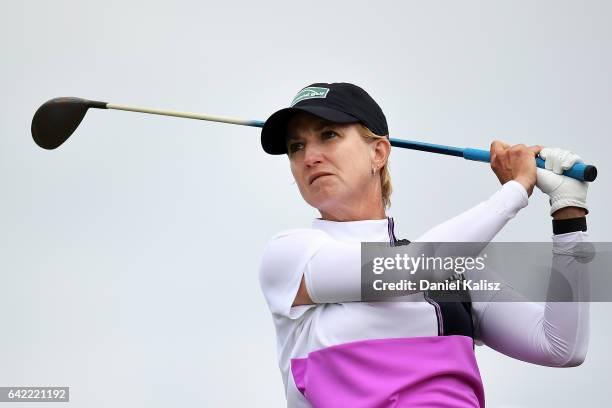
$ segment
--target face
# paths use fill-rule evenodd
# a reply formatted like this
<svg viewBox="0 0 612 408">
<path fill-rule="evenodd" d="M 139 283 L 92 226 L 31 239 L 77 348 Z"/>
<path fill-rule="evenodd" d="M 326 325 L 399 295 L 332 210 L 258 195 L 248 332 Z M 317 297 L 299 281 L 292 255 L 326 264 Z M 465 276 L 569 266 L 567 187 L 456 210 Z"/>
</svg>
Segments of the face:
<svg viewBox="0 0 612 408">
<path fill-rule="evenodd" d="M 357 205 L 369 194 L 380 194 L 380 189 L 376 190 L 380 185 L 379 172 L 372 176 L 372 165 L 380 170 L 387 156 L 376 148 L 377 143 L 370 142 L 360 134 L 360 124 L 336 124 L 306 113 L 299 113 L 289 121 L 287 136 L 287 148 L 292 172 L 302 196 L 307 203 L 323 212 L 331 212 L 343 206 Z"/>
</svg>

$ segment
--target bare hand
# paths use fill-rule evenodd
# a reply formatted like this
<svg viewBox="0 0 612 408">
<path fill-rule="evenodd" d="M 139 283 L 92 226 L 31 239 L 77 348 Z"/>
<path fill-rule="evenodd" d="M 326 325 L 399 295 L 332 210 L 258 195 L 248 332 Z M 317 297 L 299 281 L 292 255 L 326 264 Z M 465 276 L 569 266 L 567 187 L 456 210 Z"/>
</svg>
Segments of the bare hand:
<svg viewBox="0 0 612 408">
<path fill-rule="evenodd" d="M 490 162 L 491 167 L 502 185 L 508 181 L 514 180 L 522 184 L 530 197 L 537 179 L 535 158 L 543 147 L 538 145 L 532 146 L 526 146 L 522 144 L 511 146 L 501 141 L 496 140 L 491 143 L 490 152 L 491 159 Z"/>
</svg>

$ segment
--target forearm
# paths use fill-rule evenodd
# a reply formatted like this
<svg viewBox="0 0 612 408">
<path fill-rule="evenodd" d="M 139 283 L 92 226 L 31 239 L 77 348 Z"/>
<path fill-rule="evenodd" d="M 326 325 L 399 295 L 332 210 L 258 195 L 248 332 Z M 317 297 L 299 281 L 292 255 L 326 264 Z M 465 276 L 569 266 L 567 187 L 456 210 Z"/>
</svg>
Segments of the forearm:
<svg viewBox="0 0 612 408">
<path fill-rule="evenodd" d="M 525 188 L 516 181 L 509 181 L 487 200 L 468 210 L 434 227 L 414 241 L 419 242 L 490 242 L 509 220 L 515 217 L 519 210 L 525 207 L 528 203 L 528 197 Z"/>
<path fill-rule="evenodd" d="M 511 357 L 536 364 L 550 366 L 573 366 L 581 364 L 586 354 L 589 330 L 589 310 L 590 276 L 587 262 L 579 258 L 585 255 L 581 250 L 581 244 L 588 241 L 588 235 L 581 231 L 553 236 L 553 249 L 552 270 L 549 287 L 548 299 L 558 299 L 556 291 L 560 287 L 566 287 L 573 295 L 572 301 L 563 302 L 548 300 L 544 305 L 529 301 L 509 287 L 504 287 L 504 293 L 498 295 L 498 299 L 503 298 L 504 302 L 496 302 L 495 298 L 488 302 L 474 302 L 473 307 L 478 337 L 486 344 L 498 351 Z"/>
</svg>

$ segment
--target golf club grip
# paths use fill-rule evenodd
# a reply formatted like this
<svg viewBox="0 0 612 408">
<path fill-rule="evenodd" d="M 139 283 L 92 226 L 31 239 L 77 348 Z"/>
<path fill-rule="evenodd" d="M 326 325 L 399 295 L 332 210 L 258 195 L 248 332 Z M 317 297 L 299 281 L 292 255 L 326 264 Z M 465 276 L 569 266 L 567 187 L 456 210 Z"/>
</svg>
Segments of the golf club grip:
<svg viewBox="0 0 612 408">
<path fill-rule="evenodd" d="M 594 166 L 581 163 L 576 163 L 569 169 L 564 171 L 562 175 L 582 181 L 593 182 L 597 176 L 597 168 Z M 482 149 L 465 148 L 463 151 L 463 157 L 468 160 L 486 162 L 490 162 L 490 152 Z M 545 161 L 539 157 L 536 157 L 536 164 L 538 168 L 545 169 Z"/>
</svg>

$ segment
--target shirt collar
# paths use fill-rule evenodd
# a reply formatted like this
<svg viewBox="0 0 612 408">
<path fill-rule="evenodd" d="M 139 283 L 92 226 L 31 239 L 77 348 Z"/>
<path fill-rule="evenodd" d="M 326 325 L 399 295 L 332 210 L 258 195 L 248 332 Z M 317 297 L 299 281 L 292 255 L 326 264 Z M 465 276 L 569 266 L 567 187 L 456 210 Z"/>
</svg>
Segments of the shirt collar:
<svg viewBox="0 0 612 408">
<path fill-rule="evenodd" d="M 341 222 L 318 219 L 314 219 L 312 227 L 324 231 L 333 238 L 341 241 L 352 242 L 395 242 L 395 237 L 393 231 L 393 217 L 388 217 L 383 219 L 371 220 L 347 221 Z"/>
</svg>

